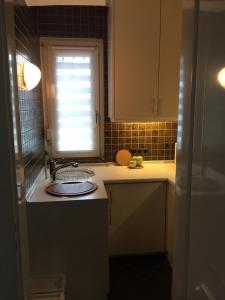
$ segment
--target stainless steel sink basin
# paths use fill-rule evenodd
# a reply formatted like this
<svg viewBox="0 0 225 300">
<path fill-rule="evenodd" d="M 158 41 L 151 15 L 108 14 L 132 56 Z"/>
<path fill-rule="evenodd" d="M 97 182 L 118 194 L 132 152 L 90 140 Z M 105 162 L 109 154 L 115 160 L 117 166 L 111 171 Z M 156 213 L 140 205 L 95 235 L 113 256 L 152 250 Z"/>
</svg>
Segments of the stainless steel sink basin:
<svg viewBox="0 0 225 300">
<path fill-rule="evenodd" d="M 83 195 L 94 192 L 97 188 L 97 186 L 95 183 L 88 181 L 81 182 L 77 181 L 75 182 L 69 182 L 55 183 L 51 184 L 46 188 L 46 192 L 49 194 L 56 196 L 64 196 L 69 197 Z"/>
<path fill-rule="evenodd" d="M 74 168 L 70 166 L 59 170 L 58 170 L 55 176 L 55 181 L 58 182 L 76 182 L 85 181 L 89 179 L 91 177 L 95 175 L 94 170 L 90 168 L 79 167 L 75 168 Z"/>
</svg>

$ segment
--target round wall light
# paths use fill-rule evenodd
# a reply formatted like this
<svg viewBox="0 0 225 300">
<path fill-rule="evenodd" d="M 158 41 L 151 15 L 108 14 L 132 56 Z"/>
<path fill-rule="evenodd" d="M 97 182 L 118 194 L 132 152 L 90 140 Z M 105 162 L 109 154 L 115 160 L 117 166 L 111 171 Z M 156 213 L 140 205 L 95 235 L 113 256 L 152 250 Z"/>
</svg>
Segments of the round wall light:
<svg viewBox="0 0 225 300">
<path fill-rule="evenodd" d="M 41 77 L 41 72 L 39 68 L 35 65 L 31 63 L 28 61 L 26 61 L 23 65 L 23 79 L 26 91 L 27 90 L 31 90 L 35 87 L 37 86 L 40 81 Z"/>
<path fill-rule="evenodd" d="M 225 67 L 223 68 L 218 72 L 217 79 L 220 85 L 225 89 Z"/>
</svg>

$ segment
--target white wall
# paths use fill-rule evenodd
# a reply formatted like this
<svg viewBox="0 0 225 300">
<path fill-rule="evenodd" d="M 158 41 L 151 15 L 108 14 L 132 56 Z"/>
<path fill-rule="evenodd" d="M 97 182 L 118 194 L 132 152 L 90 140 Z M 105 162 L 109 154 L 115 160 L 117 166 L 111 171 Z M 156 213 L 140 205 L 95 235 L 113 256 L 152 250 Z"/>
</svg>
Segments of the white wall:
<svg viewBox="0 0 225 300">
<path fill-rule="evenodd" d="M 58 5 L 88 5 L 105 6 L 107 1 L 108 0 L 25 0 L 28 6 L 41 6 Z"/>
</svg>

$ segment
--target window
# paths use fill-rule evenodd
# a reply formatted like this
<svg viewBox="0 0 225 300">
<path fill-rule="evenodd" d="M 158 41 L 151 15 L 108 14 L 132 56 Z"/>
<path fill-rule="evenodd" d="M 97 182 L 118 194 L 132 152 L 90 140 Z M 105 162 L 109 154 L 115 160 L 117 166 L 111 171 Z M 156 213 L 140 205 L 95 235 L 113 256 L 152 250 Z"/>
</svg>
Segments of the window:
<svg viewBox="0 0 225 300">
<path fill-rule="evenodd" d="M 53 157 L 97 157 L 101 156 L 103 147 L 102 142 L 102 135 L 101 117 L 103 117 L 103 97 L 102 62 L 103 58 L 102 51 L 102 44 L 101 40 L 49 39 L 43 38 L 41 43 L 42 47 L 42 64 L 44 72 L 44 79 L 45 117 L 45 126 L 47 130 L 48 144 L 50 145 L 51 151 Z"/>
</svg>

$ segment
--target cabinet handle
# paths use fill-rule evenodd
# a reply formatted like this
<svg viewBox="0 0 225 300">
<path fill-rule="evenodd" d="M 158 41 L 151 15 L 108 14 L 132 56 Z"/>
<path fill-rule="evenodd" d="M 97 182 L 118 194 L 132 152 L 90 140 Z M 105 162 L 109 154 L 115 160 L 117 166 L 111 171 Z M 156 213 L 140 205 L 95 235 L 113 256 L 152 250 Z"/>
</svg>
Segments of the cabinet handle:
<svg viewBox="0 0 225 300">
<path fill-rule="evenodd" d="M 112 223 L 112 216 L 111 212 L 112 200 L 111 189 L 109 192 L 109 225 L 113 224 Z"/>
<path fill-rule="evenodd" d="M 155 112 L 155 105 L 156 99 L 154 97 L 152 100 L 152 110 L 154 114 Z"/>
<path fill-rule="evenodd" d="M 152 103 L 152 109 L 153 113 L 157 115 L 158 114 L 159 104 L 160 99 L 156 98 L 153 98 Z"/>
<path fill-rule="evenodd" d="M 155 109 L 155 114 L 157 115 L 159 111 L 159 105 L 160 99 L 158 98 L 157 97 Z"/>
</svg>

